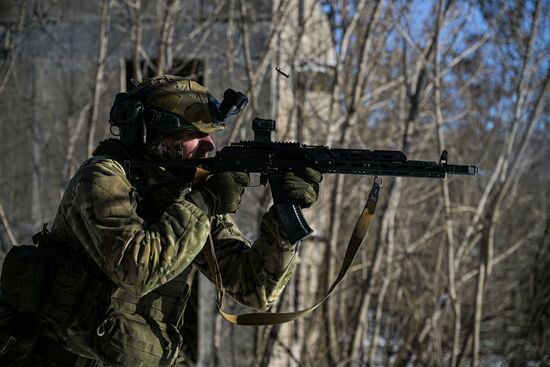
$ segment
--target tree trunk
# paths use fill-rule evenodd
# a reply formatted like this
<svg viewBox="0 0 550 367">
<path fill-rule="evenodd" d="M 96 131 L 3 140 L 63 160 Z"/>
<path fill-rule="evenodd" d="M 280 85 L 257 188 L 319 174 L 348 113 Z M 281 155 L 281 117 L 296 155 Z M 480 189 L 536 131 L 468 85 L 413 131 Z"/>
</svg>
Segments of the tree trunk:
<svg viewBox="0 0 550 367">
<path fill-rule="evenodd" d="M 99 46 L 93 90 L 93 96 L 90 116 L 88 125 L 87 146 L 87 156 L 90 156 L 95 146 L 95 132 L 99 113 L 100 101 L 103 87 L 105 70 L 105 66 L 108 44 L 108 34 L 110 18 L 109 12 L 111 0 L 102 0 L 100 8 L 100 23 Z"/>
</svg>

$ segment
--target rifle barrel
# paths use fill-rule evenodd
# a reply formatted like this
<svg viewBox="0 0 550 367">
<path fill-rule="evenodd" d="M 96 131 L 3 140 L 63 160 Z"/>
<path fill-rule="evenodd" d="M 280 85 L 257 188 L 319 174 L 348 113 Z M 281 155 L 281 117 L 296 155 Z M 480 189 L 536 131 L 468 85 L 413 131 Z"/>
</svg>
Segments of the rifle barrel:
<svg viewBox="0 0 550 367">
<path fill-rule="evenodd" d="M 446 171 L 448 174 L 469 175 L 476 175 L 478 172 L 478 167 L 474 165 L 446 165 Z"/>
</svg>

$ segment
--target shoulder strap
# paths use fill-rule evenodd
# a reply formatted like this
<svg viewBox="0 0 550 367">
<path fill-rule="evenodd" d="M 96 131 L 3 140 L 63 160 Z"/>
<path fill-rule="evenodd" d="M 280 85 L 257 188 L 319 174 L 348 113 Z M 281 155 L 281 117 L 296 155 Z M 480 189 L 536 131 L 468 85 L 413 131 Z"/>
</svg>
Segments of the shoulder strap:
<svg viewBox="0 0 550 367">
<path fill-rule="evenodd" d="M 374 182 L 364 209 L 359 217 L 351 236 L 347 248 L 339 273 L 329 288 L 327 293 L 312 306 L 305 309 L 293 312 L 278 313 L 260 312 L 237 315 L 225 312 L 222 307 L 224 292 L 219 266 L 215 255 L 212 237 L 209 235 L 207 244 L 203 250 L 210 272 L 213 276 L 217 292 L 217 308 L 224 319 L 231 323 L 239 325 L 274 325 L 289 322 L 305 316 L 312 312 L 317 308 L 332 294 L 334 290 L 344 277 L 349 269 L 365 238 L 373 218 L 381 186 L 381 180 L 379 184 L 376 177 Z"/>
</svg>

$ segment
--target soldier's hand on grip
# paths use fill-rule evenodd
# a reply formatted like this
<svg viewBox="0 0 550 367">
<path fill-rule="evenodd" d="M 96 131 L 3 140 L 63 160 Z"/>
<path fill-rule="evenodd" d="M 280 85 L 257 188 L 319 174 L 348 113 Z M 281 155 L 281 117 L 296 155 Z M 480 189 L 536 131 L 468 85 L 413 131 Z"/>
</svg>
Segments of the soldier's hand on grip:
<svg viewBox="0 0 550 367">
<path fill-rule="evenodd" d="M 213 174 L 203 183 L 194 188 L 186 197 L 200 208 L 209 216 L 216 214 L 234 213 L 238 210 L 244 190 L 250 183 L 250 179 L 248 173 L 238 172 L 225 172 Z"/>
<path fill-rule="evenodd" d="M 289 172 L 285 175 L 283 183 L 283 188 L 287 193 L 289 198 L 298 202 L 301 208 L 307 208 L 314 204 L 317 201 L 319 192 L 319 183 L 322 181 L 323 177 L 321 173 L 307 166 L 304 171 L 300 173 Z"/>
</svg>

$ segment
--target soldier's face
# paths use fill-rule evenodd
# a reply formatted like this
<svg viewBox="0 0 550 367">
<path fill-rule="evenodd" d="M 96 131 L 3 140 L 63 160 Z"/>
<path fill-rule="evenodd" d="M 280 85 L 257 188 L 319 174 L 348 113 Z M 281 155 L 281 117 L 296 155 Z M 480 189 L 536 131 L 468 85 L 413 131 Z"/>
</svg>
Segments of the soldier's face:
<svg viewBox="0 0 550 367">
<path fill-rule="evenodd" d="M 206 158 L 209 152 L 213 151 L 215 149 L 215 145 L 210 135 L 205 133 L 199 132 L 197 133 L 182 133 L 178 139 L 174 143 L 179 146 L 179 151 L 180 149 L 182 159 L 187 159 Z"/>
<path fill-rule="evenodd" d="M 206 158 L 209 152 L 213 151 L 215 149 L 215 145 L 210 135 L 200 132 L 188 133 L 190 132 L 182 132 L 177 136 L 163 138 L 163 147 L 158 147 L 163 151 L 162 153 L 172 159 L 189 159 Z"/>
<path fill-rule="evenodd" d="M 147 144 L 145 149 L 153 156 L 161 159 L 174 160 L 196 159 L 207 158 L 209 152 L 215 150 L 215 145 L 211 137 L 207 134 L 199 132 L 182 132 L 176 135 L 161 137 Z"/>
</svg>

